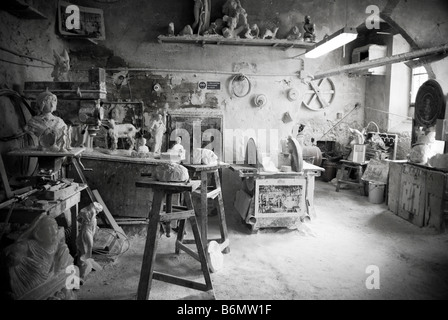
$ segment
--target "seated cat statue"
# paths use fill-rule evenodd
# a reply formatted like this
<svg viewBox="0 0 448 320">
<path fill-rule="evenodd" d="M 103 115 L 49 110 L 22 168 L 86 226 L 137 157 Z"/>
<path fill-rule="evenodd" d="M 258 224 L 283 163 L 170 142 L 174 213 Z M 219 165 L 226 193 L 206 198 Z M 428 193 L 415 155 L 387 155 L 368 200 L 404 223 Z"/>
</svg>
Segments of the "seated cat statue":
<svg viewBox="0 0 448 320">
<path fill-rule="evenodd" d="M 70 58 L 66 49 L 65 48 L 63 52 L 60 56 L 56 51 L 53 50 L 55 61 L 54 69 L 51 75 L 52 76 L 54 81 L 69 81 L 68 78 L 68 72 L 70 69 Z"/>
</svg>

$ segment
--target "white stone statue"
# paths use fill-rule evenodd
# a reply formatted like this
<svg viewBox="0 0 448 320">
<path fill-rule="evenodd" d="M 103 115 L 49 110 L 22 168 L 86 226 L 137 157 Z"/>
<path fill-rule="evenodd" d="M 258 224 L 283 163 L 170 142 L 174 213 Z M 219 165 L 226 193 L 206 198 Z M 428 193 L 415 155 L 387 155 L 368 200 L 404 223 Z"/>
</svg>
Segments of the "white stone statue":
<svg viewBox="0 0 448 320">
<path fill-rule="evenodd" d="M 92 252 L 94 241 L 94 236 L 97 230 L 97 214 L 103 211 L 103 207 L 99 202 L 95 202 L 80 210 L 78 217 L 78 220 L 80 224 L 80 232 L 77 238 L 77 247 L 78 249 L 80 274 L 81 278 L 85 278 L 88 273 L 93 269 L 95 269 L 96 264 L 92 258 Z"/>
<path fill-rule="evenodd" d="M 43 212 L 39 217 L 37 217 L 26 231 L 11 245 L 4 249 L 5 258 L 9 279 L 9 290 L 10 294 L 13 299 L 18 299 L 33 289 L 49 280 L 54 275 L 73 263 L 73 259 L 65 242 L 65 237 L 63 232 L 59 232 L 58 226 L 56 220 Z"/>
<path fill-rule="evenodd" d="M 39 113 L 28 121 L 24 128 L 25 131 L 34 135 L 39 139 L 39 149 L 51 151 L 60 151 L 64 152 L 72 148 L 68 143 L 68 128 L 63 119 L 52 114 L 56 109 L 58 100 L 56 95 L 53 94 L 49 91 L 45 91 L 37 96 L 36 103 Z"/>
<path fill-rule="evenodd" d="M 153 141 L 153 145 L 152 152 L 160 154 L 163 140 L 163 136 L 166 131 L 166 118 L 167 112 L 165 111 L 164 110 L 163 114 L 158 113 L 157 117 L 152 123 L 150 127 L 150 131 Z"/>
</svg>

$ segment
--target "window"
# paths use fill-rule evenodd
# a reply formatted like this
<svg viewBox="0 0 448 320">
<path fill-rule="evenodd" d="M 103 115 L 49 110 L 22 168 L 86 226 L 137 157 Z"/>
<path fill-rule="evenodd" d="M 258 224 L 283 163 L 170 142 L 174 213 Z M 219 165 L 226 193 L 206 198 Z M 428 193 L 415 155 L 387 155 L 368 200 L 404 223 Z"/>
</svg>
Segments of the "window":
<svg viewBox="0 0 448 320">
<path fill-rule="evenodd" d="M 428 75 L 426 70 L 424 66 L 420 66 L 412 69 L 411 90 L 411 106 L 414 106 L 418 90 L 423 83 L 428 80 Z"/>
</svg>

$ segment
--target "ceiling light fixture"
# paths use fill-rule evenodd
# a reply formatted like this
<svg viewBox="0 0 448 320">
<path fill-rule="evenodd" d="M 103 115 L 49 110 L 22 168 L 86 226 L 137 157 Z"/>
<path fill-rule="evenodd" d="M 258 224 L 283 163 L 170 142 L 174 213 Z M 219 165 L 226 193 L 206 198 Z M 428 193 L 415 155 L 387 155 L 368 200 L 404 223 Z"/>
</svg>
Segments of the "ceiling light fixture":
<svg viewBox="0 0 448 320">
<path fill-rule="evenodd" d="M 356 39 L 358 35 L 356 29 L 352 27 L 344 27 L 344 28 L 325 38 L 312 47 L 312 48 L 305 53 L 305 58 L 315 58 L 319 57 L 340 47 Z"/>
</svg>

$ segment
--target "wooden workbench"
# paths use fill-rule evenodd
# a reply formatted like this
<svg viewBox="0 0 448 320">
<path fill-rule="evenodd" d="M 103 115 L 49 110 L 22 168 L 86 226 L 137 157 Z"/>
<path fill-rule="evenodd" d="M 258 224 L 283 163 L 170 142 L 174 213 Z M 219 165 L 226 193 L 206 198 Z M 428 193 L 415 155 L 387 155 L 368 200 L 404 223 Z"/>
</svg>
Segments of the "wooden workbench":
<svg viewBox="0 0 448 320">
<path fill-rule="evenodd" d="M 122 217 L 147 218 L 147 208 L 151 207 L 152 201 L 152 192 L 139 188 L 135 187 L 135 181 L 141 179 L 142 175 L 152 175 L 155 171 L 157 165 L 169 163 L 169 161 L 152 158 L 142 158 L 127 156 L 125 150 L 119 154 L 109 154 L 105 153 L 104 149 L 87 149 L 82 155 L 82 162 L 85 168 L 84 175 L 91 189 L 96 189 L 100 193 L 102 198 L 113 216 Z M 69 176 L 73 173 L 68 172 Z"/>
</svg>

